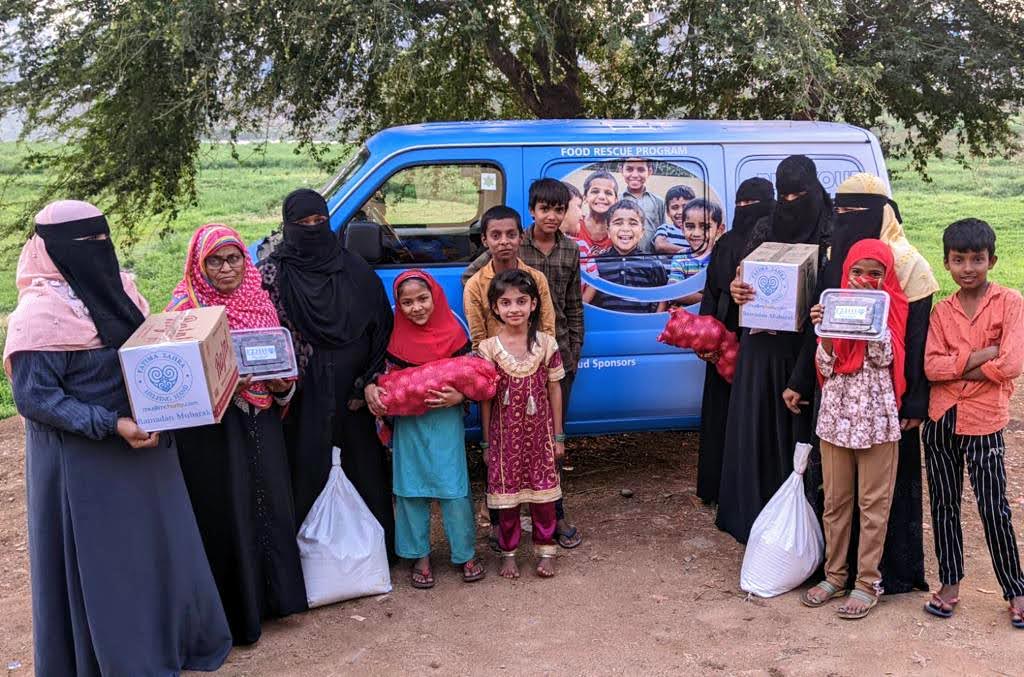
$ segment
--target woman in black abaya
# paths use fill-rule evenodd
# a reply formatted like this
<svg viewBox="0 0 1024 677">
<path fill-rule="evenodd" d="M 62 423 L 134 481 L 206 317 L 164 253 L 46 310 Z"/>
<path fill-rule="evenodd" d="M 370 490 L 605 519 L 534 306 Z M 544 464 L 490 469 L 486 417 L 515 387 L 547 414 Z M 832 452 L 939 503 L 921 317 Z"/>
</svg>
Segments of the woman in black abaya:
<svg viewBox="0 0 1024 677">
<path fill-rule="evenodd" d="M 220 423 L 177 431 L 179 459 L 208 558 L 225 609 L 235 645 L 252 644 L 260 638 L 262 619 L 281 617 L 306 610 L 306 594 L 294 526 L 295 520 L 281 417 L 295 384 L 279 380 L 252 382 L 244 379 Z M 224 306 L 230 330 L 275 328 L 280 324 L 276 312 L 237 232 L 217 223 L 200 228 L 194 235 L 187 250 L 183 276 L 167 309 L 177 311 L 209 306 Z"/>
<path fill-rule="evenodd" d="M 729 287 L 755 225 L 761 219 L 771 214 L 775 205 L 773 185 L 764 178 L 753 178 L 745 180 L 737 189 L 732 228 L 716 242 L 706 273 L 706 281 L 699 314 L 714 316 L 739 338 L 738 307 L 731 298 Z M 718 373 L 713 362 L 709 361 L 706 370 L 702 402 L 697 487 L 697 494 L 706 504 L 717 503 L 721 478 L 722 458 L 731 386 Z"/>
<path fill-rule="evenodd" d="M 907 240 L 895 203 L 888 198 L 888 189 L 882 180 L 871 174 L 860 173 L 850 177 L 839 186 L 836 196 L 836 214 L 829 262 L 819 283 L 819 291 L 840 286 L 842 264 L 851 246 L 863 239 L 880 239 L 892 248 L 898 278 L 910 303 L 907 324 L 905 370 L 907 389 L 902 399 L 900 414 L 903 432 L 899 446 L 899 457 L 885 546 L 880 566 L 883 593 L 890 594 L 928 589 L 924 571 L 920 423 L 927 415 L 929 387 L 924 371 L 924 352 L 933 294 L 940 289 L 928 263 Z M 815 451 L 805 474 L 805 485 L 808 497 L 820 517 L 824 508 L 821 477 L 820 454 Z M 851 575 L 856 578 L 857 529 L 853 528 L 850 549 Z"/>
<path fill-rule="evenodd" d="M 813 394 L 815 383 L 795 372 L 799 356 L 807 345 L 813 345 L 813 332 L 808 321 L 801 332 L 741 331 L 739 356 L 730 399 L 728 421 L 723 452 L 717 526 L 745 544 L 752 525 L 760 511 L 792 471 L 792 459 L 796 442 L 809 442 L 811 438 L 811 412 L 806 402 Z M 770 217 L 762 220 L 754 227 L 744 252 L 744 256 L 764 242 L 820 245 L 819 265 L 823 260 L 832 209 L 831 201 L 818 180 L 815 164 L 805 156 L 795 155 L 782 160 L 776 172 L 776 186 L 779 198 Z M 736 278 L 729 289 L 736 304 L 746 303 L 754 297 L 754 289 Z"/>
<path fill-rule="evenodd" d="M 299 385 L 284 424 L 290 461 L 297 528 L 324 487 L 331 467 L 331 448 L 340 447 L 343 471 L 385 531 L 389 558 L 394 556 L 394 523 L 389 462 L 376 433 L 375 421 L 362 400 L 363 389 L 383 367 L 384 357 L 393 322 L 393 312 L 380 279 L 362 258 L 346 250 L 330 227 L 327 206 L 322 196 L 310 189 L 297 189 L 284 201 L 282 241 L 261 265 L 263 283 L 276 307 L 282 324 L 292 332 L 300 369 Z"/>
</svg>

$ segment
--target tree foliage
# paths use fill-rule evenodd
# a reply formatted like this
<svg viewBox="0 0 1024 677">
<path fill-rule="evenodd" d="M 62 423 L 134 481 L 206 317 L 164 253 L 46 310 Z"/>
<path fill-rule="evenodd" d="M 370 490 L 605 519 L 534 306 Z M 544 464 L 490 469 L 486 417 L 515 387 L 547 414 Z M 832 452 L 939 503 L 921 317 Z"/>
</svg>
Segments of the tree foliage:
<svg viewBox="0 0 1024 677">
<path fill-rule="evenodd" d="M 1017 151 L 1012 119 L 1024 102 L 1024 26 L 1018 4 L 1009 0 L 736 0 L 496 0 L 385 0 L 0 0 L 0 65 L 9 76 L 0 86 L 0 112 L 23 114 L 25 137 L 68 140 L 29 155 L 30 164 L 45 168 L 51 180 L 40 201 L 56 195 L 90 197 L 130 220 L 149 214 L 168 214 L 195 197 L 195 166 L 203 141 L 224 132 L 232 141 L 280 121 L 313 157 L 322 158 L 322 141 L 358 139 L 386 126 L 420 121 L 509 117 L 784 118 L 845 121 L 879 129 L 888 152 L 910 156 L 920 170 L 951 134 L 960 153 L 982 155 Z"/>
</svg>

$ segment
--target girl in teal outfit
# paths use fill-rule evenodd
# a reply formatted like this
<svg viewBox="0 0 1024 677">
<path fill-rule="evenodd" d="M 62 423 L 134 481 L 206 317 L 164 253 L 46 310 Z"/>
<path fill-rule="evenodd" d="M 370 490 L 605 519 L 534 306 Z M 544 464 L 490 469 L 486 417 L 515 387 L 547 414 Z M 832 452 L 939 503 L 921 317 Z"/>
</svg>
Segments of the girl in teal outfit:
<svg viewBox="0 0 1024 677">
<path fill-rule="evenodd" d="M 396 416 L 393 425 L 393 490 L 395 495 L 396 551 L 400 557 L 414 560 L 411 575 L 412 586 L 424 589 L 435 585 L 430 562 L 430 512 L 432 500 L 438 501 L 451 551 L 451 561 L 462 568 L 464 581 L 471 582 L 485 577 L 484 567 L 475 554 L 475 527 L 465 451 L 462 394 L 450 386 L 440 391 L 429 391 L 425 404 L 431 409 L 421 416 Z M 443 290 L 429 274 L 420 270 L 409 270 L 398 276 L 394 282 L 395 324 L 387 350 L 388 369 L 416 366 L 469 352 L 470 346 L 466 332 L 450 309 Z M 374 383 L 365 388 L 366 401 L 374 415 L 385 416 L 387 411 L 381 400 L 383 390 Z"/>
</svg>

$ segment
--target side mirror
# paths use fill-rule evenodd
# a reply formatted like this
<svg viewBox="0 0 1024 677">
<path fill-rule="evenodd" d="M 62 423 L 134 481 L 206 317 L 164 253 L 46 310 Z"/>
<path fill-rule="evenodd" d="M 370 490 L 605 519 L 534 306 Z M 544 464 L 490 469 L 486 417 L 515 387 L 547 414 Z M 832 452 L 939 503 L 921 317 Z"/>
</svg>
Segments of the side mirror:
<svg viewBox="0 0 1024 677">
<path fill-rule="evenodd" d="M 345 248 L 362 257 L 369 263 L 377 263 L 383 259 L 384 251 L 381 228 L 379 224 L 369 221 L 352 221 L 344 228 L 343 235 Z"/>
</svg>

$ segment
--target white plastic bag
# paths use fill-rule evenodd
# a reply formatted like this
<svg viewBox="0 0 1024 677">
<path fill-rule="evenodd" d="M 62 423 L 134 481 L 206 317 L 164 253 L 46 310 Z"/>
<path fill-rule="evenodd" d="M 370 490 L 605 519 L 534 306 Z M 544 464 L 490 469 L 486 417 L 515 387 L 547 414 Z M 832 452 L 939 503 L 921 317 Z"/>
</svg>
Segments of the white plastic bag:
<svg viewBox="0 0 1024 677">
<path fill-rule="evenodd" d="M 794 455 L 794 471 L 759 514 L 751 529 L 741 570 L 740 585 L 742 590 L 760 597 L 772 597 L 791 590 L 800 585 L 819 567 L 823 559 L 824 539 L 815 514 L 805 495 L 802 476 L 812 448 L 809 444 L 797 443 Z"/>
<path fill-rule="evenodd" d="M 340 468 L 340 450 L 335 447 L 332 451 L 332 467 L 325 487 L 312 506 L 298 533 L 298 543 L 309 608 L 315 607 L 364 596 L 391 592 L 391 586 L 384 531 Z"/>
</svg>

